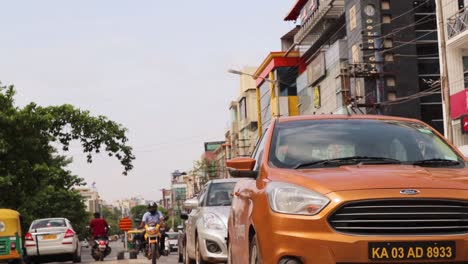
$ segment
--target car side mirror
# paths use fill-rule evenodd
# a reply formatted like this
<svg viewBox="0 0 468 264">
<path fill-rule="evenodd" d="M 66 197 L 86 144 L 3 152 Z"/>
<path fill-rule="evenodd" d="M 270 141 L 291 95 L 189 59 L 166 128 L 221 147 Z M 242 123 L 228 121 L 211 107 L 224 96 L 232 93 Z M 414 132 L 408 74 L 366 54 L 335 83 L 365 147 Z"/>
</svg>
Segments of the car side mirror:
<svg viewBox="0 0 468 264">
<path fill-rule="evenodd" d="M 183 204 L 184 207 L 188 209 L 194 209 L 198 208 L 199 204 L 198 199 L 194 198 L 192 199 L 186 200 Z"/>
<path fill-rule="evenodd" d="M 181 213 L 180 216 L 181 219 L 186 220 L 188 219 L 188 214 L 186 213 Z"/>
<path fill-rule="evenodd" d="M 258 171 L 253 171 L 253 169 L 256 163 L 255 159 L 243 157 L 238 157 L 240 158 L 235 158 L 227 161 L 226 164 L 229 170 L 229 174 L 234 178 L 257 178 L 258 174 Z"/>
</svg>

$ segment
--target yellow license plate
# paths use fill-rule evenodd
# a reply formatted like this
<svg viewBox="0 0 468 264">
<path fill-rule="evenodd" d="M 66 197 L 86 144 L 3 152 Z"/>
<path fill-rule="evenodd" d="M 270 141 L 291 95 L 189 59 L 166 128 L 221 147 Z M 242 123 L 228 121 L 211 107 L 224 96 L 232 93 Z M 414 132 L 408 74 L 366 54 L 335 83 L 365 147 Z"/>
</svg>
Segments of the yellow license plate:
<svg viewBox="0 0 468 264">
<path fill-rule="evenodd" d="M 58 237 L 55 235 L 44 235 L 42 236 L 43 240 L 50 240 L 55 239 Z"/>
<path fill-rule="evenodd" d="M 382 261 L 385 260 L 397 260 L 395 261 L 404 260 L 448 260 L 456 258 L 456 243 L 453 241 L 440 241 L 438 242 L 373 242 L 369 243 L 368 252 L 368 258 L 375 261 L 378 260 Z"/>
</svg>

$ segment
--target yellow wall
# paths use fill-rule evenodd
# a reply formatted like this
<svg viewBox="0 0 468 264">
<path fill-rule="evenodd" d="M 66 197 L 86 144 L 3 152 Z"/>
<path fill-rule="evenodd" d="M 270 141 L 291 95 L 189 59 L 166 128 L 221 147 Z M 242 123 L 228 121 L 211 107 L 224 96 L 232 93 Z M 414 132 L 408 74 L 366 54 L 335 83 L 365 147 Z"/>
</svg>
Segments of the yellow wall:
<svg viewBox="0 0 468 264">
<path fill-rule="evenodd" d="M 288 100 L 289 110 L 289 116 L 295 116 L 299 115 L 299 111 L 298 106 L 299 103 L 298 96 L 289 96 Z"/>
</svg>

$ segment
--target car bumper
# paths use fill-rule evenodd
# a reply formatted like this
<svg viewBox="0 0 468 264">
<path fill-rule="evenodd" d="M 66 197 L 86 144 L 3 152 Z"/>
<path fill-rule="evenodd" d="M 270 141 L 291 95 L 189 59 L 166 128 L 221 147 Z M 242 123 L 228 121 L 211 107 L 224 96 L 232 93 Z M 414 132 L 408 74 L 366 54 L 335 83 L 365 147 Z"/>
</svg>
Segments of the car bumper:
<svg viewBox="0 0 468 264">
<path fill-rule="evenodd" d="M 64 245 L 55 245 L 39 246 L 39 255 L 41 256 L 52 255 L 69 254 L 73 254 L 77 251 L 75 247 L 72 245 L 66 244 L 62 244 Z M 34 256 L 38 256 L 37 247 L 35 246 L 27 246 L 26 249 L 27 256 L 34 257 Z"/>
<path fill-rule="evenodd" d="M 205 229 L 203 230 L 199 230 L 198 237 L 199 235 L 200 250 L 204 260 L 211 262 L 223 262 L 227 261 L 227 249 L 226 244 L 227 230 L 211 230 Z M 208 244 L 213 243 L 219 248 L 219 251 L 213 252 L 208 251 Z"/>
<path fill-rule="evenodd" d="M 253 221 L 262 223 L 262 228 L 256 228 L 260 251 L 263 263 L 277 263 L 282 259 L 288 257 L 294 257 L 305 263 L 335 264 L 344 263 L 377 263 L 381 262 L 388 263 L 448 263 L 460 263 L 468 263 L 468 234 L 454 235 L 424 235 L 414 236 L 396 235 L 392 236 L 376 235 L 357 235 L 343 234 L 336 231 L 330 226 L 327 219 L 336 208 L 344 201 L 361 200 L 385 198 L 395 198 L 388 195 L 385 190 L 379 190 L 380 196 L 369 198 L 369 192 L 363 191 L 347 192 L 331 195 L 331 204 L 317 216 L 298 216 L 279 214 L 269 211 L 268 217 L 263 216 L 261 220 Z M 404 261 L 398 260 L 370 260 L 370 251 L 369 242 L 438 242 L 440 241 L 454 241 L 456 245 L 456 257 L 444 260 L 431 260 L 413 259 Z M 466 200 L 466 191 L 451 190 L 450 197 L 440 197 L 440 193 L 428 191 L 426 194 L 427 198 L 442 198 L 460 200 Z M 426 198 L 422 196 L 417 198 Z"/>
</svg>

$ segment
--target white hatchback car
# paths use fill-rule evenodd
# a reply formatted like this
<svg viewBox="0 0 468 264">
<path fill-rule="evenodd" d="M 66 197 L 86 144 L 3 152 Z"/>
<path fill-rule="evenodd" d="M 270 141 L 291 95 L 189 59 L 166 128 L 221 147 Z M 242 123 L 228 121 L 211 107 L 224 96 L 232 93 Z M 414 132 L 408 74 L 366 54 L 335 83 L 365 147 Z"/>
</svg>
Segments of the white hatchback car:
<svg viewBox="0 0 468 264">
<path fill-rule="evenodd" d="M 47 218 L 33 221 L 29 230 L 25 237 L 25 245 L 29 263 L 38 262 L 42 260 L 51 261 L 66 261 L 81 262 L 81 247 L 79 239 L 69 220 L 65 218 Z"/>
</svg>

